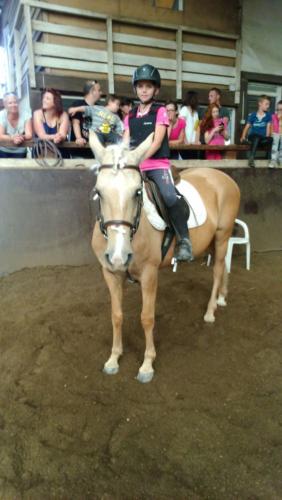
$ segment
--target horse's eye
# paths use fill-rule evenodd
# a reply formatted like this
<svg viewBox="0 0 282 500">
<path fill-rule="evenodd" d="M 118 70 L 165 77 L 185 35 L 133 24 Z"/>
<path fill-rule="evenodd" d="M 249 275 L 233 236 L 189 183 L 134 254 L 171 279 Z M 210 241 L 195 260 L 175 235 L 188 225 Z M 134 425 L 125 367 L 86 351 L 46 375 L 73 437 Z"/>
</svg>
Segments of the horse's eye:
<svg viewBox="0 0 282 500">
<path fill-rule="evenodd" d="M 142 189 L 140 188 L 138 189 L 137 189 L 135 193 L 135 197 L 139 197 L 142 193 Z"/>
</svg>

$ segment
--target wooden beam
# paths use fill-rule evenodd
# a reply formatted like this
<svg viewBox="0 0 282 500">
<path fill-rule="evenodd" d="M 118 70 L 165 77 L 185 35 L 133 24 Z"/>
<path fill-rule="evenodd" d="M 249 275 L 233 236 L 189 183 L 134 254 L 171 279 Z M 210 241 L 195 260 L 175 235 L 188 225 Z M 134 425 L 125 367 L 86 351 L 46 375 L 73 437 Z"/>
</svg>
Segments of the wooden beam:
<svg viewBox="0 0 282 500">
<path fill-rule="evenodd" d="M 62 24 L 55 24 L 43 21 L 33 20 L 32 22 L 32 26 L 35 31 L 39 31 L 43 33 L 50 33 L 59 35 L 64 36 L 68 36 L 72 37 L 83 38 L 91 40 L 101 40 L 106 41 L 107 37 L 105 31 L 89 29 L 90 28 L 83 28 L 75 26 L 71 26 Z"/>
<path fill-rule="evenodd" d="M 137 25 L 170 30 L 176 31 L 179 27 L 184 32 L 193 33 L 201 35 L 211 36 L 221 38 L 236 40 L 240 37 L 239 35 L 225 32 L 221 32 L 213 30 L 205 30 L 187 26 L 179 26 L 172 24 L 168 24 L 156 22 L 118 16 L 113 16 L 111 20 L 116 21 L 121 23 Z M 43 10 L 63 13 L 65 15 L 66 13 L 70 15 L 107 20 L 108 15 L 99 13 L 94 11 L 64 6 L 37 0 L 21 0 L 22 4 L 40 8 Z"/>
<path fill-rule="evenodd" d="M 205 45 L 190 43 L 183 43 L 183 51 L 186 52 L 196 53 L 208 55 L 212 55 L 221 57 L 225 57 L 236 58 L 236 50 L 220 47 L 218 47 L 210 45 Z"/>
<path fill-rule="evenodd" d="M 27 45 L 28 54 L 29 68 L 29 73 L 30 85 L 32 88 L 36 87 L 35 70 L 34 58 L 33 49 L 32 30 L 31 21 L 31 17 L 30 6 L 26 4 L 24 6 L 24 17 L 26 29 Z"/>
<path fill-rule="evenodd" d="M 62 57 L 62 59 L 67 59 L 92 61 L 96 61 L 100 63 L 107 63 L 107 51 L 91 49 L 79 47 L 74 47 L 71 45 L 65 45 L 48 43 L 36 42 L 34 45 L 34 52 L 35 56 Z"/>
<path fill-rule="evenodd" d="M 107 63 L 103 63 L 84 61 L 76 60 L 51 57 L 39 56 L 35 56 L 35 65 L 39 66 L 57 69 L 65 69 L 69 70 L 78 71 L 93 72 L 94 74 L 99 73 L 107 73 L 108 67 Z"/>
<path fill-rule="evenodd" d="M 106 21 L 107 37 L 107 53 L 108 75 L 108 83 L 109 93 L 114 93 L 114 74 L 113 53 L 113 37 L 112 24 L 112 20 L 109 16 Z"/>
<path fill-rule="evenodd" d="M 177 44 L 176 53 L 176 98 L 181 100 L 182 96 L 182 72 L 183 68 L 182 53 L 182 32 L 181 28 L 179 28 L 176 34 L 176 46 Z"/>
<path fill-rule="evenodd" d="M 237 40 L 236 43 L 236 57 L 235 78 L 235 89 L 234 87 L 235 93 L 235 101 L 238 105 L 240 102 L 240 94 L 241 74 L 242 53 L 242 44 L 241 40 Z"/>
<path fill-rule="evenodd" d="M 17 94 L 20 99 L 21 97 L 21 93 L 22 73 L 22 69 L 20 53 L 20 36 L 19 32 L 16 28 L 14 31 L 14 41 L 15 61 L 16 82 L 16 84 Z"/>
</svg>

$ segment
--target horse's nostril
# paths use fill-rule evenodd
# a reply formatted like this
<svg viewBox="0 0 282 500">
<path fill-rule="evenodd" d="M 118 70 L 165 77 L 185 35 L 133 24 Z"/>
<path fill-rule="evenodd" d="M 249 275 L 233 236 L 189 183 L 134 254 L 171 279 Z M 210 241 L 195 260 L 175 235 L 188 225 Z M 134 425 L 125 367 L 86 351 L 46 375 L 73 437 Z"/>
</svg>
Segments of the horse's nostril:
<svg viewBox="0 0 282 500">
<path fill-rule="evenodd" d="M 133 255 L 134 254 L 130 253 L 129 252 L 127 260 L 125 264 L 125 266 L 128 266 L 132 259 Z"/>
<path fill-rule="evenodd" d="M 110 258 L 109 253 L 105 253 L 105 257 L 108 263 L 111 265 L 111 261 Z"/>
</svg>

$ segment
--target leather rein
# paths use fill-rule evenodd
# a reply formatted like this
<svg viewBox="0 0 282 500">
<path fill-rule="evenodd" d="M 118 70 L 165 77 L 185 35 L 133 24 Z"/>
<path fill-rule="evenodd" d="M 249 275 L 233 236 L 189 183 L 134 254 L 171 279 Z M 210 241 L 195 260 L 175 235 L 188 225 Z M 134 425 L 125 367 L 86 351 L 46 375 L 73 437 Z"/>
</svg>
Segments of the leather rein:
<svg viewBox="0 0 282 500">
<path fill-rule="evenodd" d="M 134 235 L 136 232 L 139 226 L 143 201 L 142 192 L 142 188 L 139 189 L 136 194 L 137 198 L 137 209 L 135 217 L 133 223 L 129 221 L 121 219 L 116 219 L 105 221 L 102 213 L 101 206 L 101 202 L 100 197 L 98 192 L 94 187 L 94 192 L 98 197 L 99 201 L 97 219 L 100 225 L 100 229 L 102 233 L 107 240 L 108 237 L 107 230 L 109 226 L 116 226 L 114 227 L 122 226 L 126 226 L 130 228 L 130 239 L 132 240 Z M 138 166 L 132 165 L 127 165 L 122 168 L 122 170 L 127 169 L 136 170 L 142 176 Z M 103 169 L 112 169 L 113 165 L 108 164 L 100 165 L 99 171 Z"/>
</svg>

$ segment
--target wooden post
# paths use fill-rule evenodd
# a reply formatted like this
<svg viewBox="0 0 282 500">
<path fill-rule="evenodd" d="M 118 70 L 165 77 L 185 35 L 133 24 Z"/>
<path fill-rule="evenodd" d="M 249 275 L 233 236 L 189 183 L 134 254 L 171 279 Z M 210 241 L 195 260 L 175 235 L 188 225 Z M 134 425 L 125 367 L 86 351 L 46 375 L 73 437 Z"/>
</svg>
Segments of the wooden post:
<svg viewBox="0 0 282 500">
<path fill-rule="evenodd" d="M 21 98 L 21 94 L 22 74 L 21 64 L 20 53 L 20 36 L 19 32 L 16 28 L 14 31 L 14 44 L 15 62 L 16 80 L 16 84 L 17 94 L 19 98 Z"/>
<path fill-rule="evenodd" d="M 112 19 L 108 17 L 106 22 L 107 28 L 107 45 L 108 67 L 108 92 L 110 93 L 114 93 L 114 76 L 113 55 L 113 42 L 112 23 Z"/>
<path fill-rule="evenodd" d="M 182 96 L 182 30 L 180 27 L 177 31 L 176 38 L 176 45 L 177 43 L 176 50 L 176 98 L 181 100 Z"/>
<path fill-rule="evenodd" d="M 31 16 L 31 12 L 30 5 L 24 4 L 24 16 L 26 31 L 28 56 L 29 72 L 30 87 L 35 88 L 36 87 L 35 68 L 34 60 L 33 45 L 32 33 Z"/>
<path fill-rule="evenodd" d="M 241 70 L 242 50 L 242 46 L 241 39 L 236 40 L 236 52 L 235 79 L 235 103 L 238 104 L 240 103 L 240 92 L 241 74 Z"/>
</svg>

